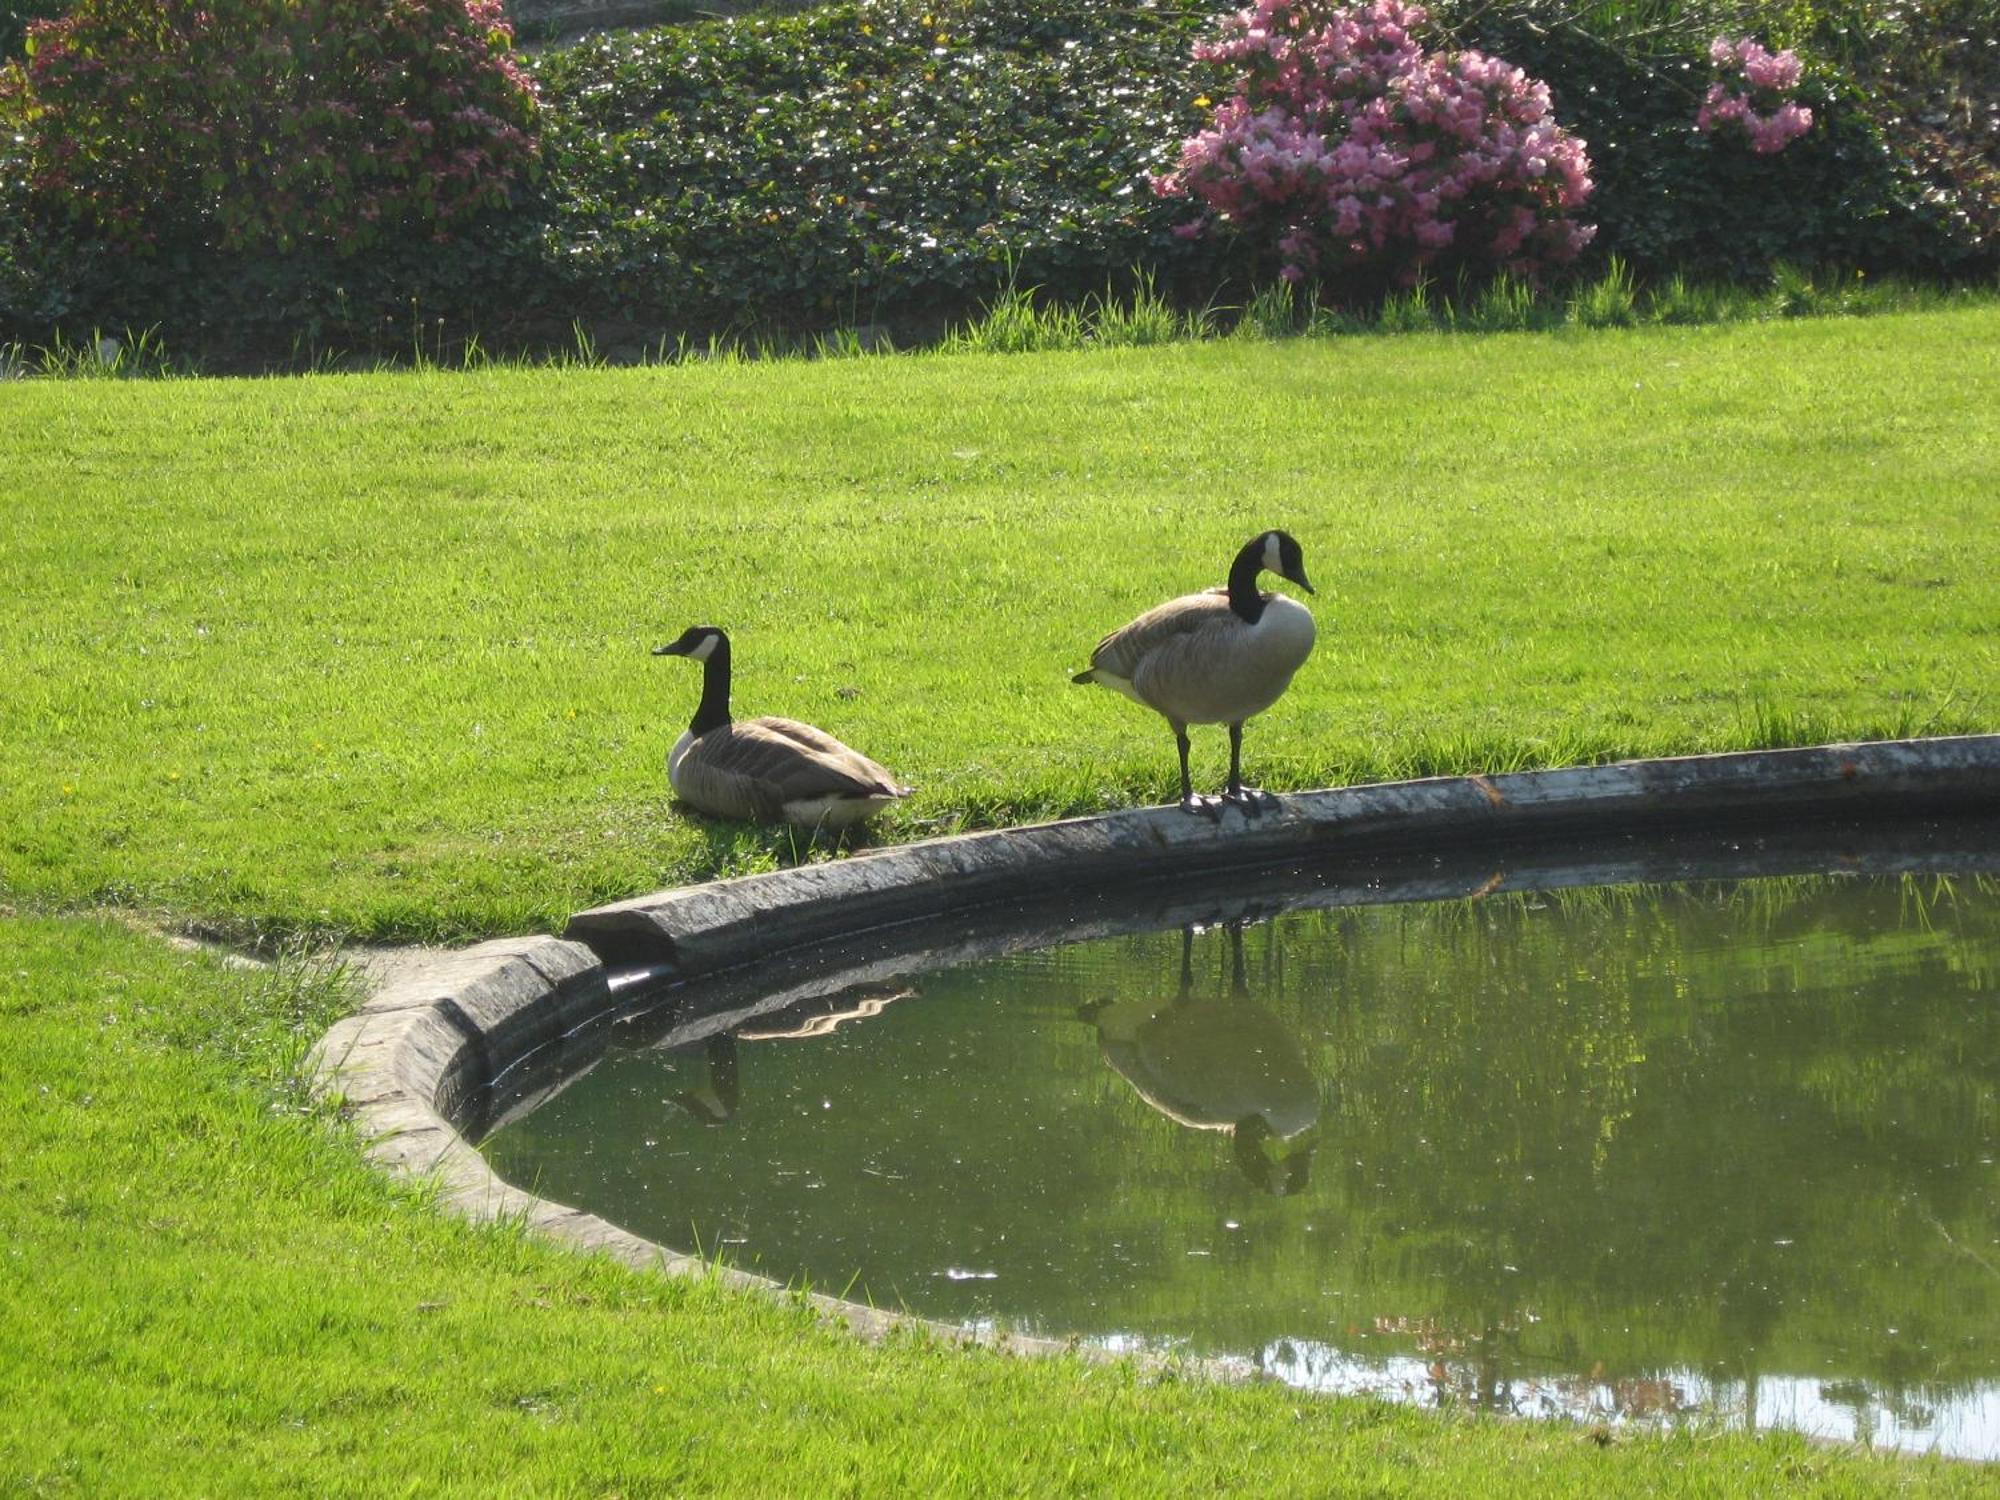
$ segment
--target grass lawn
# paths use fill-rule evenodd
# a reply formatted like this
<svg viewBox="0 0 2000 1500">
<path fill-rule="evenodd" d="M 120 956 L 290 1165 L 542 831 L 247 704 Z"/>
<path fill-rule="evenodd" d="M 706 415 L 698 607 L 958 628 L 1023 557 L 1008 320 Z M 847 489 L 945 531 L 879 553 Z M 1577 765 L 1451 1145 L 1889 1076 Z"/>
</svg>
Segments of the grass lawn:
<svg viewBox="0 0 2000 1500">
<path fill-rule="evenodd" d="M 1235 546 L 1269 524 L 1297 533 L 1320 593 L 1321 646 L 1286 698 L 1246 735 L 1246 768 L 1271 787 L 1832 738 L 2000 729 L 2000 305 L 1920 315 L 1620 333 L 1216 343 L 1090 354 L 150 383 L 26 382 L 0 388 L 0 1285 L 0 1492 L 610 1492 L 1199 1491 L 1866 1493 L 1987 1488 L 1978 1469 L 1833 1454 L 1784 1438 L 1593 1442 L 1573 1430 L 1489 1424 L 908 1345 L 868 1351 L 770 1303 L 634 1276 L 503 1233 L 465 1229 L 378 1182 L 283 1082 L 290 1057 L 344 1000 L 329 982 L 236 973 L 90 914 L 111 905 L 227 932 L 436 938 L 548 927 L 595 900 L 795 857 L 788 838 L 684 819 L 666 795 L 662 760 L 699 694 L 699 672 L 646 651 L 698 620 L 733 629 L 739 710 L 811 718 L 923 786 L 885 838 L 1172 795 L 1177 773 L 1165 725 L 1115 697 L 1068 686 L 1099 634 L 1167 594 L 1218 581 Z M 1215 730 L 1198 740 L 1198 777 L 1219 782 L 1225 753 Z"/>
<path fill-rule="evenodd" d="M 1976 1466 L 1833 1453 L 1791 1437 L 1618 1438 L 1605 1448 L 1577 1428 L 1455 1419 L 1367 1402 L 1315 1400 L 1278 1388 L 1234 1388 L 903 1341 L 872 1350 L 773 1301 L 634 1273 L 505 1231 L 477 1231 L 429 1210 L 374 1175 L 337 1133 L 299 1116 L 296 1097 L 273 1082 L 305 1033 L 339 1001 L 324 985 L 236 973 L 106 922 L 21 918 L 0 923 L 0 1184 L 0 1493 L 13 1495 L 860 1494 L 1442 1494 L 1547 1497 L 1661 1493 L 1878 1495 L 1991 1493 Z"/>
<path fill-rule="evenodd" d="M 1069 686 L 1100 633 L 1168 594 L 1219 581 L 1236 546 L 1263 526 L 1285 525 L 1303 540 L 1323 640 L 1291 692 L 1246 735 L 1248 769 L 1276 788 L 1826 737 L 2000 727 L 2000 305 L 1947 314 L 1571 336 L 1416 337 L 1193 345 L 1100 354 L 168 383 L 25 382 L 0 397 L 0 663 L 9 727 L 0 740 L 0 887 L 43 906 L 115 901 L 241 926 L 321 925 L 370 937 L 437 937 L 556 925 L 581 905 L 788 856 L 787 842 L 674 814 L 663 761 L 699 696 L 698 671 L 647 651 L 697 620 L 733 629 L 739 712 L 785 712 L 829 727 L 924 789 L 892 836 L 1172 796 L 1175 754 L 1165 724 L 1112 695 Z M 1216 729 L 1197 733 L 1200 774 L 1219 784 L 1227 752 Z"/>
</svg>

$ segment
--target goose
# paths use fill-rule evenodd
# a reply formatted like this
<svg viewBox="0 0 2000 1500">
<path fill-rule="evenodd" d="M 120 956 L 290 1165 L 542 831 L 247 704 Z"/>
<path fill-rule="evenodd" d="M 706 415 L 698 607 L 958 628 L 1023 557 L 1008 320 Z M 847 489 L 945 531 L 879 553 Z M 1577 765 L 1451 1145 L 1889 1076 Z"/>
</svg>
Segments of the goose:
<svg viewBox="0 0 2000 1500">
<path fill-rule="evenodd" d="M 883 767 L 814 726 L 775 716 L 732 722 L 729 707 L 731 661 L 728 635 L 716 626 L 692 626 L 671 643 L 655 648 L 653 654 L 685 657 L 704 664 L 704 689 L 696 714 L 668 755 L 668 778 L 675 793 L 696 810 L 719 817 L 768 823 L 781 821 L 811 829 L 845 830 L 912 792 Z"/>
<path fill-rule="evenodd" d="M 1226 723 L 1230 739 L 1230 770 L 1225 800 L 1254 815 L 1267 795 L 1242 784 L 1240 761 L 1243 722 L 1276 702 L 1314 646 L 1315 626 L 1309 609 L 1287 596 L 1258 591 L 1258 573 L 1269 570 L 1311 593 L 1298 542 L 1283 530 L 1269 530 L 1251 539 L 1237 553 L 1224 588 L 1181 596 L 1154 607 L 1098 642 L 1088 667 L 1071 681 L 1108 687 L 1165 716 L 1174 731 L 1179 752 L 1182 809 L 1219 817 L 1217 799 L 1195 797 L 1190 781 L 1188 724 Z"/>
<path fill-rule="evenodd" d="M 1233 971 L 1228 998 L 1195 997 L 1192 964 L 1193 928 L 1183 926 L 1180 986 L 1174 997 L 1092 1001 L 1078 1008 L 1078 1017 L 1096 1027 L 1102 1058 L 1158 1113 L 1189 1129 L 1226 1133 L 1239 1169 L 1253 1182 L 1276 1195 L 1295 1193 L 1306 1185 L 1320 1111 L 1320 1091 L 1299 1041 L 1285 1023 L 1250 997 L 1243 962 L 1241 924 L 1227 924 Z"/>
</svg>

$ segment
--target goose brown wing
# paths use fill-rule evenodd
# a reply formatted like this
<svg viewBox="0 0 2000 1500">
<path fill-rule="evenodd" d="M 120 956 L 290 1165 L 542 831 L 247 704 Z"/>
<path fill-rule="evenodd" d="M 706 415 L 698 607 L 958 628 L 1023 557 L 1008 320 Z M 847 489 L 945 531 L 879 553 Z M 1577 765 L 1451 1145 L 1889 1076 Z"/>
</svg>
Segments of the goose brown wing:
<svg viewBox="0 0 2000 1500">
<path fill-rule="evenodd" d="M 713 815 L 762 822 L 780 821 L 786 803 L 827 798 L 895 796 L 904 792 L 885 769 L 815 728 L 792 721 L 768 718 L 734 722 L 700 736 L 680 760 L 676 783 L 685 801 Z"/>
<path fill-rule="evenodd" d="M 1129 681 L 1134 679 L 1144 661 L 1151 655 L 1221 622 L 1230 612 L 1226 590 L 1217 590 L 1177 597 L 1147 611 L 1129 623 L 1105 636 L 1092 653 L 1091 664 L 1093 670 L 1100 668 Z"/>
<path fill-rule="evenodd" d="M 763 717 L 731 724 L 727 747 L 721 747 L 715 763 L 772 789 L 780 802 L 831 796 L 895 796 L 907 790 L 881 765 L 814 726 L 783 718 Z"/>
</svg>

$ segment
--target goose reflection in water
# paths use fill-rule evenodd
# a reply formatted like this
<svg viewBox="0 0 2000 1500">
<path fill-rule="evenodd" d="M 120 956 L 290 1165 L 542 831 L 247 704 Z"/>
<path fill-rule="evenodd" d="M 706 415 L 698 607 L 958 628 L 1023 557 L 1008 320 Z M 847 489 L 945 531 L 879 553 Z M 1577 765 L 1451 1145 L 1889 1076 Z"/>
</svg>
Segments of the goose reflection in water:
<svg viewBox="0 0 2000 1500">
<path fill-rule="evenodd" d="M 1320 1106 L 1319 1090 L 1297 1038 L 1278 1018 L 1248 997 L 1240 922 L 1227 925 L 1232 962 L 1231 993 L 1225 998 L 1196 998 L 1193 993 L 1193 927 L 1183 927 L 1179 993 L 1168 1000 L 1099 1000 L 1080 1007 L 1079 1017 L 1095 1025 L 1103 1057 L 1155 1110 L 1191 1129 L 1228 1132 L 1238 1166 L 1251 1181 L 1277 1197 L 1293 1194 L 1306 1187 Z"/>
<path fill-rule="evenodd" d="M 702 1044 L 707 1079 L 699 1087 L 672 1095 L 672 1102 L 704 1125 L 719 1126 L 728 1123 L 736 1113 L 740 1099 L 738 1042 L 817 1038 L 829 1035 L 845 1022 L 876 1017 L 891 1003 L 918 993 L 914 986 L 895 988 L 854 988 L 796 1003 L 774 1013 L 709 1037 Z"/>
</svg>

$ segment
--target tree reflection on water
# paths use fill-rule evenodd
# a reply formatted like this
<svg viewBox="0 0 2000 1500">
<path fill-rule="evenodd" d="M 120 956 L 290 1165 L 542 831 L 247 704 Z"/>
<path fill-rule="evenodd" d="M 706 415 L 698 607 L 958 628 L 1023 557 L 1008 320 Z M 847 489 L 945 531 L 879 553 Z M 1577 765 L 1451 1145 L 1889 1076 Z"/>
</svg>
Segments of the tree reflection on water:
<svg viewBox="0 0 2000 1500">
<path fill-rule="evenodd" d="M 626 1051 L 487 1145 L 502 1172 L 672 1244 L 742 1242 L 754 1267 L 926 1314 L 1238 1356 L 1303 1385 L 1405 1387 L 1416 1400 L 1622 1419 L 1718 1410 L 1738 1421 L 1812 1420 L 1882 1439 L 1931 1442 L 1954 1421 L 2000 1453 L 2000 1174 L 2000 891 L 1981 878 L 1801 878 L 1593 889 L 1291 914 L 1261 925 L 1105 939 L 923 975 L 921 992 L 856 1023 L 732 1043 L 726 1129 L 660 1132 L 660 1101 L 716 1090 L 713 1052 Z"/>
</svg>

